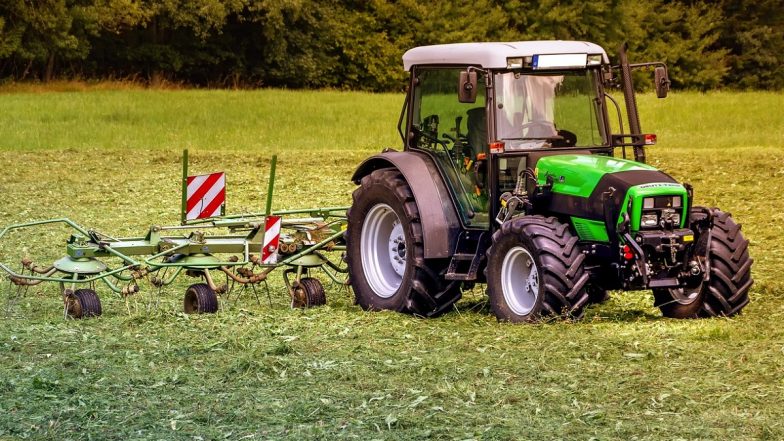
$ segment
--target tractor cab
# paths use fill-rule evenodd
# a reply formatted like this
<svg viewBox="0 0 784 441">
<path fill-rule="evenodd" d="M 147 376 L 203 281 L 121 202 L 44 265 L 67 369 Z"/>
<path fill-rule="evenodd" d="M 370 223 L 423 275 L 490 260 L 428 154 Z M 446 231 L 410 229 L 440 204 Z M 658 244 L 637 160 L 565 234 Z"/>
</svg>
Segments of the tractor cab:
<svg viewBox="0 0 784 441">
<path fill-rule="evenodd" d="M 462 223 L 466 228 L 489 229 L 500 207 L 499 196 L 515 188 L 519 176 L 529 168 L 535 171 L 535 161 L 542 156 L 573 153 L 612 155 L 608 117 L 604 103 L 604 73 L 608 68 L 608 58 L 602 48 L 591 43 L 558 41 L 554 42 L 476 43 L 429 46 L 410 49 L 403 57 L 405 68 L 411 72 L 408 118 L 399 129 L 407 134 L 406 149 L 423 151 L 434 159 L 449 186 Z"/>
</svg>

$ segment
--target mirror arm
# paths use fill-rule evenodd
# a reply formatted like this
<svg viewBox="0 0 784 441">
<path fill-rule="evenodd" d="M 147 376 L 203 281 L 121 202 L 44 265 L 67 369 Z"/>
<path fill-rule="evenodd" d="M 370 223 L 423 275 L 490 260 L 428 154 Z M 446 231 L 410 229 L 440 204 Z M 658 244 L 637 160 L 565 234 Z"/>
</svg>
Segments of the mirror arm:
<svg viewBox="0 0 784 441">
<path fill-rule="evenodd" d="M 651 67 L 663 67 L 668 74 L 668 69 L 666 63 L 659 61 L 654 62 L 634 63 L 629 63 L 629 67 L 633 69 Z M 611 67 L 614 70 L 620 69 L 622 65 L 615 65 Z"/>
<path fill-rule="evenodd" d="M 614 105 L 618 119 L 619 129 L 620 133 L 625 133 L 624 130 L 623 121 L 620 108 L 618 103 L 612 96 L 605 92 L 604 96 L 611 101 Z M 622 154 L 624 159 L 626 159 L 626 145 L 622 145 Z"/>
</svg>

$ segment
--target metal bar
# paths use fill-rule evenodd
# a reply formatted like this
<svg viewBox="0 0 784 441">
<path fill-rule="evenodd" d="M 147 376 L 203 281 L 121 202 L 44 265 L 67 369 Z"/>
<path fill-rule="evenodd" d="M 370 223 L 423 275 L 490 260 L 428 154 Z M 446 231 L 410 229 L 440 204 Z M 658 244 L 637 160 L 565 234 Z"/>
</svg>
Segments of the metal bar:
<svg viewBox="0 0 784 441">
<path fill-rule="evenodd" d="M 89 232 L 74 222 L 67 218 L 58 218 L 54 219 L 15 224 L 5 227 L 0 234 L 0 239 L 8 232 L 16 229 L 34 226 L 57 223 L 64 223 L 70 226 L 87 237 L 90 236 Z"/>
<path fill-rule="evenodd" d="M 166 286 L 172 283 L 173 283 L 176 278 L 181 272 L 183 269 L 183 267 L 177 267 L 176 269 L 171 276 L 167 279 L 165 279 L 161 280 L 162 286 Z"/>
<path fill-rule="evenodd" d="M 347 285 L 346 281 L 338 279 L 336 275 L 331 272 L 326 270 L 327 269 L 322 268 L 322 271 L 334 282 L 341 285 Z"/>
<path fill-rule="evenodd" d="M 182 189 L 181 206 L 181 223 L 184 224 L 186 223 L 187 211 L 187 189 L 188 167 L 188 150 L 184 148 L 183 152 L 182 163 L 182 181 L 181 185 Z"/>
<path fill-rule="evenodd" d="M 313 253 L 317 255 L 323 260 L 324 260 L 326 265 L 335 271 L 340 273 L 344 273 L 344 274 L 348 273 L 348 268 L 341 268 L 337 265 L 328 259 L 323 255 L 317 252 Z"/>
<path fill-rule="evenodd" d="M 151 262 L 150 261 L 150 260 L 165 256 L 166 255 L 183 248 L 192 245 L 189 243 L 185 243 L 167 250 L 165 250 L 150 257 L 145 259 L 144 263 L 148 265 L 157 265 Z"/>
<path fill-rule="evenodd" d="M 202 224 L 190 223 L 185 225 L 159 226 L 155 227 L 160 231 L 165 231 L 186 230 L 212 228 L 224 228 L 235 229 L 243 227 L 250 229 L 258 228 L 263 226 L 263 219 L 265 215 L 260 214 L 258 219 L 238 219 L 238 220 L 222 218 L 227 220 L 211 220 Z M 282 225 L 298 225 L 325 221 L 325 217 L 308 217 L 310 218 L 290 219 L 282 219 Z M 225 237 L 236 237 L 234 236 L 222 236 Z M 344 216 L 339 218 L 343 220 Z M 222 237 L 220 236 L 211 236 L 214 237 Z M 279 213 L 271 213 L 276 215 Z M 338 217 L 336 216 L 328 216 L 331 217 Z"/>
<path fill-rule="evenodd" d="M 265 216 L 269 216 L 271 214 L 272 208 L 273 193 L 275 177 L 275 173 L 277 160 L 277 155 L 273 155 L 271 163 L 267 195 L 266 202 Z"/>
<path fill-rule="evenodd" d="M 235 262 L 225 261 L 217 261 L 217 262 L 206 264 L 185 264 L 177 262 L 167 263 L 147 263 L 156 270 L 163 268 L 182 268 L 205 269 L 217 269 L 221 266 L 225 266 L 229 267 L 245 265 L 249 263 L 248 261 L 239 261 Z"/>
<path fill-rule="evenodd" d="M 125 263 L 133 265 L 139 265 L 139 262 L 136 261 L 130 257 L 118 251 L 113 249 L 113 247 L 107 245 L 107 246 L 100 248 L 119 258 L 123 260 Z"/>
<path fill-rule="evenodd" d="M 117 287 L 115 284 L 110 281 L 108 277 L 100 280 L 102 281 L 114 292 L 118 294 L 122 294 L 122 288 Z"/>
<path fill-rule="evenodd" d="M 118 274 L 113 275 L 113 277 L 121 281 L 125 281 L 128 282 L 134 280 L 134 277 L 130 275 L 128 276 L 124 276 L 118 273 Z"/>
<path fill-rule="evenodd" d="M 203 272 L 204 277 L 207 284 L 212 290 L 219 294 L 221 294 L 226 291 L 225 290 L 215 284 L 209 272 L 206 268 Z"/>
<path fill-rule="evenodd" d="M 622 83 L 629 127 L 630 132 L 635 135 L 641 135 L 641 129 L 639 116 L 633 84 L 631 71 L 626 52 L 628 44 L 624 42 L 621 46 L 619 52 L 620 65 L 621 69 Z M 633 149 L 635 161 L 645 163 L 645 148 L 643 144 L 639 146 L 635 145 Z"/>
<path fill-rule="evenodd" d="M 57 278 L 29 275 L 25 275 L 17 273 L 12 269 L 0 262 L 0 269 L 1 269 L 11 276 L 16 277 L 21 279 L 38 280 L 56 282 L 72 282 L 73 278 Z M 97 274 L 97 275 L 83 279 L 79 279 L 77 283 L 86 283 L 91 282 L 105 278 L 134 267 L 132 265 L 128 265 L 123 267 L 107 272 Z M 74 273 L 74 275 L 78 275 L 78 273 Z"/>
<path fill-rule="evenodd" d="M 328 243 L 339 237 L 343 235 L 343 231 L 336 233 L 316 244 L 311 246 L 288 258 L 278 264 L 288 264 L 293 261 L 303 256 L 321 248 Z"/>
<path fill-rule="evenodd" d="M 336 206 L 334 207 L 320 207 L 309 209 L 302 209 L 282 210 L 272 211 L 271 215 L 284 215 L 305 213 L 314 214 L 328 215 L 328 217 L 332 217 L 345 218 L 349 206 Z M 263 218 L 267 213 L 245 213 L 233 215 L 222 216 L 221 219 L 226 220 L 232 219 L 255 218 Z M 201 220 L 195 220 L 187 221 L 188 226 L 200 223 L 208 223 L 212 221 L 203 219 Z"/>
</svg>

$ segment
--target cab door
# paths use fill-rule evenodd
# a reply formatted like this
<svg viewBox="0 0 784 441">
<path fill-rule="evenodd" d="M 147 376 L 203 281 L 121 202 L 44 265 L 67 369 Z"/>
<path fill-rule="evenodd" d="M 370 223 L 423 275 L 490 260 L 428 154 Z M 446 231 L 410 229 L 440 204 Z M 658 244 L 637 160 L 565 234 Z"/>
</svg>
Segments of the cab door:
<svg viewBox="0 0 784 441">
<path fill-rule="evenodd" d="M 460 68 L 416 68 L 414 78 L 410 127 L 413 135 L 409 142 L 410 148 L 426 151 L 434 159 L 446 181 L 464 225 L 472 227 L 485 228 L 489 227 L 487 179 L 486 175 L 488 154 L 486 98 L 485 79 L 480 74 L 476 103 L 461 103 L 458 99 L 457 90 Z"/>
</svg>

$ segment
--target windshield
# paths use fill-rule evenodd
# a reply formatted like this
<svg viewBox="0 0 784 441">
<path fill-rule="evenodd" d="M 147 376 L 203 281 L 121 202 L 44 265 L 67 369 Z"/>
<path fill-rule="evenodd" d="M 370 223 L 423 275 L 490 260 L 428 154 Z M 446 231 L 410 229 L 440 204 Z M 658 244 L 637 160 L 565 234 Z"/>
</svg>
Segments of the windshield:
<svg viewBox="0 0 784 441">
<path fill-rule="evenodd" d="M 605 144 L 599 128 L 598 103 L 594 77 L 596 73 L 592 69 L 551 74 L 524 74 L 511 72 L 495 74 L 495 83 L 497 107 L 496 112 L 496 129 L 497 139 L 505 141 L 506 150 L 566 146 L 597 146 Z"/>
</svg>

